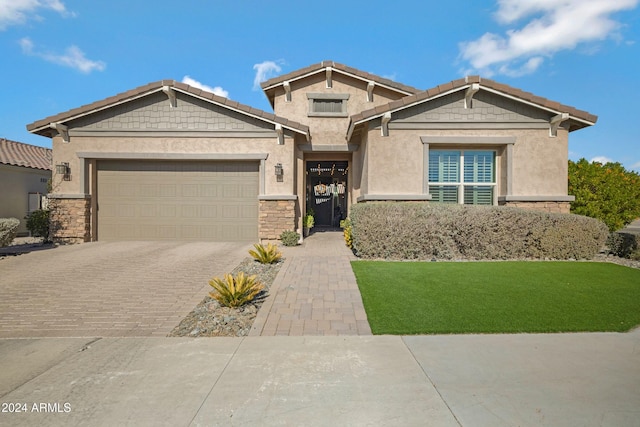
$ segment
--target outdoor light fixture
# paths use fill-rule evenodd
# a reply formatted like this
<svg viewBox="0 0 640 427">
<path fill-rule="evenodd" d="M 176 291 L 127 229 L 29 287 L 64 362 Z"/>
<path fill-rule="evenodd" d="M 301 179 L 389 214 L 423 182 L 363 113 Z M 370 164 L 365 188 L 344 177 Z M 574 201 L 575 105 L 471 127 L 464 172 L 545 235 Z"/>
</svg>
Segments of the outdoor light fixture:
<svg viewBox="0 0 640 427">
<path fill-rule="evenodd" d="M 58 175 L 62 175 L 64 181 L 70 181 L 71 179 L 69 163 L 65 162 L 61 163 L 56 165 L 56 172 Z"/>
<path fill-rule="evenodd" d="M 282 176 L 283 174 L 283 167 L 281 163 L 277 163 L 275 166 L 275 175 L 278 176 Z"/>
</svg>

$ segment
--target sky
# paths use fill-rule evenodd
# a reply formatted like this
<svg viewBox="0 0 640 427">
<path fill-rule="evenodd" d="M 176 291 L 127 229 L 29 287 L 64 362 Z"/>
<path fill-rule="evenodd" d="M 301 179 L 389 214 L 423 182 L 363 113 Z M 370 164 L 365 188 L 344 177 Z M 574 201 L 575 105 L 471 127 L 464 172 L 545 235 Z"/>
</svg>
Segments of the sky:
<svg viewBox="0 0 640 427">
<path fill-rule="evenodd" d="M 597 125 L 570 133 L 569 158 L 619 162 L 629 170 L 640 171 L 638 84 L 640 73 L 640 0 L 465 0 L 443 1 L 419 0 L 330 2 L 227 0 L 108 0 L 0 0 L 0 81 L 4 81 L 0 97 L 0 137 L 51 148 L 50 139 L 27 132 L 26 124 L 162 79 L 181 81 L 256 108 L 272 111 L 259 82 L 328 59 L 423 90 L 469 75 L 479 75 L 597 115 Z"/>
</svg>

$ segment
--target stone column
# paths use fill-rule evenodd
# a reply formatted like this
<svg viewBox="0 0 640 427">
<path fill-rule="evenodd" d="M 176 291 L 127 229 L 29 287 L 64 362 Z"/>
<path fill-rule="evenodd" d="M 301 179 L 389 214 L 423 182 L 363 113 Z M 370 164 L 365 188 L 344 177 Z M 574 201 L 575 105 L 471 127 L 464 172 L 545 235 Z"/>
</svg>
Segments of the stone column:
<svg viewBox="0 0 640 427">
<path fill-rule="evenodd" d="M 89 195 L 68 196 L 62 195 L 49 195 L 50 223 L 50 234 L 52 239 L 55 243 L 66 244 L 71 244 L 87 242 L 91 241 L 91 200 Z"/>
</svg>

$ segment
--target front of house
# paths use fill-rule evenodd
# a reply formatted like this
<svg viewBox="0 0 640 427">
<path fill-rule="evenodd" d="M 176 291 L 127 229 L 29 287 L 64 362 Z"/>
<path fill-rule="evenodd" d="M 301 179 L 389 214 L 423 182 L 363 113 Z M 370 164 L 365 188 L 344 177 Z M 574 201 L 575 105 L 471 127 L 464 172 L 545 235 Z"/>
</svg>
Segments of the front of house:
<svg viewBox="0 0 640 427">
<path fill-rule="evenodd" d="M 488 80 L 470 76 L 425 91 L 404 85 L 329 60 L 264 82 L 262 87 L 274 110 L 271 114 L 172 80 L 159 81 L 29 124 L 27 130 L 53 139 L 54 172 L 51 205 L 57 241 L 82 242 L 101 240 L 176 240 L 261 241 L 277 239 L 283 230 L 301 230 L 303 214 L 313 208 L 317 227 L 336 227 L 354 204 L 375 201 L 413 201 L 516 206 L 567 213 L 573 197 L 567 194 L 568 133 L 596 123 L 594 115 Z"/>
</svg>

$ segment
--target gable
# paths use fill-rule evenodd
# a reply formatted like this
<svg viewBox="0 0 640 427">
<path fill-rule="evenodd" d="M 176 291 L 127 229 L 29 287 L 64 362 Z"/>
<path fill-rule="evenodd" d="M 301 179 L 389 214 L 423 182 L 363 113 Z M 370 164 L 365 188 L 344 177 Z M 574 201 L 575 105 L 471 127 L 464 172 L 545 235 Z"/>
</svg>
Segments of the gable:
<svg viewBox="0 0 640 427">
<path fill-rule="evenodd" d="M 396 126 L 401 123 L 409 123 L 422 122 L 431 123 L 436 122 L 463 123 L 467 122 L 482 123 L 538 123 L 547 125 L 552 114 L 536 107 L 491 92 L 480 90 L 473 98 L 471 108 L 465 108 L 465 91 L 455 92 L 409 108 L 393 113 L 393 122 Z"/>
<path fill-rule="evenodd" d="M 243 133 L 248 132 L 268 132 L 273 135 L 273 125 L 258 119 L 254 118 L 179 92 L 176 93 L 176 106 L 172 107 L 166 95 L 162 92 L 155 92 L 144 97 L 120 104 L 68 122 L 68 128 L 74 132 L 145 131 L 165 131 L 169 132 L 186 131 L 233 132 Z"/>
</svg>

